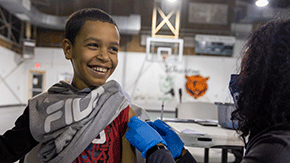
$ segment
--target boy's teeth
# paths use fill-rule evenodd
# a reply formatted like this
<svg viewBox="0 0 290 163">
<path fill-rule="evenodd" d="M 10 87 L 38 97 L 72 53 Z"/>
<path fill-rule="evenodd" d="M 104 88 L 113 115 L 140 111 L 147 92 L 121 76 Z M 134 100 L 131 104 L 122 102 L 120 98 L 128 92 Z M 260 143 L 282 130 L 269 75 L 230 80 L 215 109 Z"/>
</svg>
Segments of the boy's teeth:
<svg viewBox="0 0 290 163">
<path fill-rule="evenodd" d="M 108 70 L 106 68 L 98 67 L 93 67 L 92 68 L 94 71 L 105 72 Z"/>
</svg>

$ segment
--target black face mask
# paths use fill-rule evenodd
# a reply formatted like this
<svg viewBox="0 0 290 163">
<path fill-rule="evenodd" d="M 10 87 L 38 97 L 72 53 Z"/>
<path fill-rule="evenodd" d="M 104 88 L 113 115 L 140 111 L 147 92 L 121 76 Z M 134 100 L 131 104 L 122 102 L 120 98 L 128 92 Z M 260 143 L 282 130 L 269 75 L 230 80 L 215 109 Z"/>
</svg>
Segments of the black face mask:
<svg viewBox="0 0 290 163">
<path fill-rule="evenodd" d="M 229 89 L 234 101 L 236 107 L 237 107 L 237 103 L 240 91 L 239 83 L 240 77 L 240 75 L 236 74 L 231 74 L 231 79 L 229 83 Z"/>
</svg>

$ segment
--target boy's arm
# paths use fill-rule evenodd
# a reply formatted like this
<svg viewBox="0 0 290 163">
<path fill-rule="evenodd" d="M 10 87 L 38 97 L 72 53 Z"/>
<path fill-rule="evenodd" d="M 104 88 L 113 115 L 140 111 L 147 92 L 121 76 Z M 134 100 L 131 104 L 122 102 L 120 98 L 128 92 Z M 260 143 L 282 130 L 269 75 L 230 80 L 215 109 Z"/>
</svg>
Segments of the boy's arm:
<svg viewBox="0 0 290 163">
<path fill-rule="evenodd" d="M 17 120 L 15 123 L 15 127 L 12 128 L 12 129 L 5 132 L 4 135 L 0 135 L 0 163 L 6 163 L 11 161 L 13 162 L 19 159 L 29 152 L 32 148 L 38 144 L 38 143 L 32 136 L 30 132 L 29 125 L 29 108 L 27 107 L 24 112 Z M 1 122 L 4 123 L 6 122 Z"/>
<path fill-rule="evenodd" d="M 135 163 L 137 162 L 135 153 L 135 149 L 129 142 L 126 138 L 126 133 L 125 133 L 122 138 L 122 162 L 125 163 Z M 129 110 L 128 121 L 129 122 L 132 117 L 136 115 L 133 109 L 130 106 Z M 129 128 L 127 126 L 126 132 L 127 132 Z"/>
</svg>

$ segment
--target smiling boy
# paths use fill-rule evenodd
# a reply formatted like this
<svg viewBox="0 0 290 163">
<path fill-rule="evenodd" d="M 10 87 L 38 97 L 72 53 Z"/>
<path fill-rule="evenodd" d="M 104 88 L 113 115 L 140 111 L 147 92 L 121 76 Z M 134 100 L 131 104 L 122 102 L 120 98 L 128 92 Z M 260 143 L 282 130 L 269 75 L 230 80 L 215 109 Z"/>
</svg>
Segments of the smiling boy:
<svg viewBox="0 0 290 163">
<path fill-rule="evenodd" d="M 135 115 L 134 111 L 130 108 L 127 100 L 121 94 L 117 83 L 113 81 L 106 82 L 115 69 L 118 63 L 118 53 L 120 38 L 119 31 L 115 22 L 108 14 L 98 9 L 83 9 L 72 14 L 66 23 L 65 34 L 65 38 L 62 43 L 63 50 L 66 59 L 71 61 L 74 72 L 72 83 L 70 84 L 61 81 L 53 86 L 46 92 L 29 100 L 28 105 L 23 114 L 17 120 L 13 129 L 6 132 L 0 138 L 0 163 L 18 160 L 26 154 L 25 162 L 35 162 L 37 159 L 43 162 L 61 162 L 65 163 L 70 162 L 119 162 L 136 162 L 133 149 L 125 138 L 125 133 L 127 128 L 127 124 L 131 117 Z"/>
</svg>

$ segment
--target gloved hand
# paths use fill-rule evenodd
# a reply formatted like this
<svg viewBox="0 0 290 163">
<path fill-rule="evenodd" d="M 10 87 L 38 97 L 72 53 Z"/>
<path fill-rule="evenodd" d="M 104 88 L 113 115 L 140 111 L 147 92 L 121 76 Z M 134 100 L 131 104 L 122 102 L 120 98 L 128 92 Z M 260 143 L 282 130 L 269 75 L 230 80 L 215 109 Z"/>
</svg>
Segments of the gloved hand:
<svg viewBox="0 0 290 163">
<path fill-rule="evenodd" d="M 132 145 L 136 148 L 141 152 L 142 152 L 142 157 L 146 158 L 146 152 L 152 147 L 159 143 L 161 143 L 165 145 L 167 145 L 165 141 L 158 133 L 158 132 L 145 122 L 144 122 L 137 117 L 138 116 L 133 116 L 130 120 L 127 126 L 129 127 L 129 129 L 126 134 L 126 138 L 130 143 Z"/>
<path fill-rule="evenodd" d="M 173 157 L 174 158 L 175 158 L 181 155 L 182 150 L 184 146 L 184 144 L 183 142 L 171 127 L 164 122 L 160 120 L 157 120 L 153 122 L 146 122 L 155 129 L 162 137 L 167 143 L 167 147 L 171 153 Z"/>
</svg>

